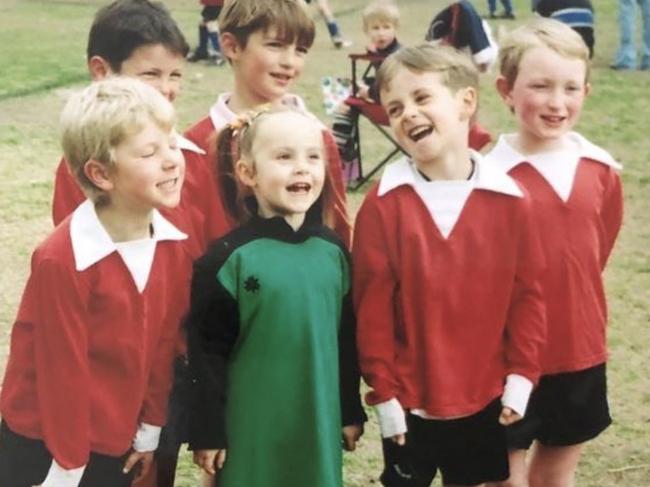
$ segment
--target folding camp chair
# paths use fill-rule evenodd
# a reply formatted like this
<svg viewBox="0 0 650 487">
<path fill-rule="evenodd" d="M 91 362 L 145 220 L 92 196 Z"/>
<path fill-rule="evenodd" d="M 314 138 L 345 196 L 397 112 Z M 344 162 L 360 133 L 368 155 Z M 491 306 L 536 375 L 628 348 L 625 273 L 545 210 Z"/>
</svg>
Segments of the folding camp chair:
<svg viewBox="0 0 650 487">
<path fill-rule="evenodd" d="M 376 164 L 369 172 L 365 173 L 362 161 L 361 141 L 359 116 L 353 117 L 353 142 L 358 160 L 358 176 L 349 182 L 349 188 L 355 190 L 371 179 L 384 165 L 400 153 L 406 154 L 385 127 L 389 126 L 388 116 L 381 105 L 367 100 L 358 96 L 359 84 L 357 75 L 358 71 L 357 62 L 368 63 L 360 79 L 365 78 L 373 67 L 373 63 L 382 62 L 383 57 L 367 53 L 365 54 L 350 54 L 352 81 L 352 94 L 343 102 L 353 110 L 365 117 L 392 145 L 391 151 Z"/>
</svg>

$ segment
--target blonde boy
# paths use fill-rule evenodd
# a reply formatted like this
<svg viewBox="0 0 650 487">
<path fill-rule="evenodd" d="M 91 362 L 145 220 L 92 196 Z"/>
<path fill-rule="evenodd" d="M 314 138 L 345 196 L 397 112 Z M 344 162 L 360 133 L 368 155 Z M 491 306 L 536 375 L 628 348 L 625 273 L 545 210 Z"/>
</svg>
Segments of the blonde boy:
<svg viewBox="0 0 650 487">
<path fill-rule="evenodd" d="M 297 0 L 226 0 L 219 19 L 222 52 L 229 61 L 234 77 L 233 91 L 220 94 L 207 116 L 196 123 L 184 135 L 207 152 L 207 156 L 187 154 L 190 173 L 195 166 L 212 170 L 215 163 L 214 144 L 215 134 L 238 116 L 266 104 L 286 105 L 307 113 L 307 109 L 301 97 L 289 93 L 293 84 L 301 75 L 307 55 L 315 37 L 315 26 L 306 9 L 304 2 Z M 200 181 L 192 196 L 183 204 L 192 208 L 194 220 L 203 233 L 206 243 L 223 235 L 235 224 L 226 217 L 213 177 Z M 345 204 L 345 194 L 340 163 L 335 143 L 330 133 L 324 129 L 324 136 L 330 179 L 334 186 L 336 214 L 333 222 L 324 222 L 334 229 L 347 245 L 350 241 L 350 229 Z"/>
<path fill-rule="evenodd" d="M 30 275 L 12 331 L 11 349 L 0 400 L 2 427 L 0 434 L 0 485 L 14 486 L 73 487 L 80 485 L 115 487 L 130 485 L 134 465 L 141 461 L 146 472 L 156 448 L 161 426 L 165 423 L 168 395 L 171 384 L 171 366 L 179 331 L 180 313 L 186 308 L 191 262 L 182 243 L 187 237 L 156 210 L 174 208 L 179 202 L 185 165 L 173 131 L 174 110 L 159 92 L 135 80 L 111 79 L 94 84 L 70 99 L 62 115 L 64 153 L 72 171 L 88 198 L 34 251 Z"/>
<path fill-rule="evenodd" d="M 376 408 L 384 443 L 385 468 L 381 478 L 384 485 L 427 487 L 440 469 L 444 485 L 474 485 L 508 478 L 507 445 L 503 425 L 516 422 L 523 415 L 529 395 L 538 374 L 538 352 L 544 337 L 543 303 L 538 282 L 543 264 L 527 197 L 510 177 L 483 162 L 481 156 L 468 148 L 468 134 L 478 101 L 478 71 L 468 57 L 450 47 L 427 45 L 402 49 L 383 62 L 377 81 L 393 134 L 409 156 L 388 165 L 378 185 L 369 192 L 357 216 L 353 250 L 354 292 L 358 323 L 358 347 L 362 373 L 371 390 L 366 400 Z"/>
<path fill-rule="evenodd" d="M 517 120 L 518 132 L 501 136 L 497 144 L 485 159 L 505 170 L 530 193 L 548 267 L 542 282 L 547 307 L 548 337 L 541 356 L 542 374 L 539 387 L 533 394 L 529 410 L 523 422 L 509 429 L 511 477 L 506 485 L 540 487 L 573 485 L 575 472 L 585 442 L 597 436 L 611 423 L 606 392 L 606 300 L 601 276 L 621 226 L 623 208 L 619 165 L 610 154 L 572 130 L 578 120 L 585 99 L 589 92 L 589 50 L 580 36 L 567 25 L 550 19 L 539 19 L 515 30 L 503 41 L 500 54 L 500 75 L 497 81 L 497 89 Z M 536 444 L 527 470 L 525 462 L 526 451 L 534 440 Z"/>
</svg>

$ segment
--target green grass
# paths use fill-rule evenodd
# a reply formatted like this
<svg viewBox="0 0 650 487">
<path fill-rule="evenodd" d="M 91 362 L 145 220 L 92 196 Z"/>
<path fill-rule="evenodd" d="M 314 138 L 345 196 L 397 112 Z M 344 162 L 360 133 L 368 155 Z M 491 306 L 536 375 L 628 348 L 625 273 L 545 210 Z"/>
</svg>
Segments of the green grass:
<svg viewBox="0 0 650 487">
<path fill-rule="evenodd" d="M 613 153 L 625 166 L 623 174 L 626 207 L 624 226 L 606 275 L 610 309 L 609 335 L 611 358 L 608 368 L 611 407 L 615 422 L 604 434 L 588 445 L 579 469 L 577 485 L 581 487 L 627 486 L 640 487 L 650 486 L 650 353 L 647 345 L 650 341 L 650 184 L 648 118 L 650 111 L 649 72 L 613 72 L 607 68 L 617 44 L 616 1 L 602 0 L 596 3 L 597 15 L 596 53 L 592 79 L 593 91 L 586 104 L 578 130 Z M 58 141 L 58 116 L 69 90 L 78 88 L 86 78 L 84 55 L 87 31 L 100 0 L 3 0 L 0 4 L 0 222 L 0 269 L 0 374 L 4 367 L 10 329 L 29 268 L 30 251 L 51 230 L 50 205 L 53 174 L 61 153 Z M 217 68 L 188 64 L 178 110 L 182 129 L 206 113 L 218 93 L 229 90 L 232 82 L 228 67 Z M 320 102 L 319 79 L 327 74 L 346 75 L 350 69 L 344 52 L 332 49 L 321 19 L 317 18 L 318 34 L 303 75 L 295 90 L 302 95 L 312 110 L 326 122 Z M 376 485 L 381 466 L 381 451 L 373 415 L 358 452 L 345 455 L 345 486 L 352 487 Z M 430 18 L 444 4 L 443 0 L 400 0 L 402 16 L 399 38 L 405 45 L 421 42 Z M 514 121 L 493 90 L 494 73 L 483 75 L 480 119 L 493 132 L 513 131 Z M 332 0 L 345 33 L 354 41 L 356 50 L 362 50 L 365 43 L 359 26 L 364 0 Z M 196 26 L 200 11 L 197 0 L 170 0 L 166 2 L 191 43 L 196 43 Z M 373 162 L 382 152 L 382 138 L 363 125 L 365 162 Z M 187 454 L 182 455 L 177 486 L 197 486 L 197 472 Z M 495 32 L 513 27 L 529 17 L 528 0 L 514 0 L 519 20 L 493 22 Z M 350 210 L 354 214 L 363 197 L 363 190 L 349 195 Z M 486 0 L 475 0 L 475 5 L 484 12 Z"/>
</svg>

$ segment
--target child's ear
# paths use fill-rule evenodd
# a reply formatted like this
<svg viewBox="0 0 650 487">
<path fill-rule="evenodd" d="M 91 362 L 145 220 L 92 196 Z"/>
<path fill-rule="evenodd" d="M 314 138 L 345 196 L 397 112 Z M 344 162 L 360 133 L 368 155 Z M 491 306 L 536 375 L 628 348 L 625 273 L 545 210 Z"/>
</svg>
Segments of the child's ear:
<svg viewBox="0 0 650 487">
<path fill-rule="evenodd" d="M 88 61 L 88 68 L 92 81 L 98 81 L 104 79 L 114 73 L 110 66 L 108 62 L 102 57 L 97 55 L 91 57 Z"/>
<path fill-rule="evenodd" d="M 239 181 L 246 186 L 252 188 L 256 186 L 255 171 L 253 165 L 247 161 L 240 159 L 235 164 L 235 173 Z"/>
<path fill-rule="evenodd" d="M 512 90 L 510 85 L 507 79 L 502 76 L 498 76 L 496 80 L 496 88 L 499 94 L 506 104 L 511 105 L 511 98 L 510 94 Z"/>
<path fill-rule="evenodd" d="M 461 107 L 461 120 L 467 120 L 471 119 L 474 115 L 477 109 L 478 98 L 476 89 L 472 87 L 467 87 L 459 90 L 458 96 L 460 97 Z"/>
<path fill-rule="evenodd" d="M 110 176 L 110 170 L 103 164 L 93 159 L 89 159 L 84 165 L 84 174 L 93 185 L 104 191 L 108 191 L 114 188 L 113 182 Z"/>
<path fill-rule="evenodd" d="M 592 87 L 590 83 L 585 83 L 585 97 L 589 96 L 591 92 L 591 89 Z"/>
<path fill-rule="evenodd" d="M 231 60 L 236 59 L 243 49 L 236 37 L 231 33 L 229 32 L 225 32 L 220 35 L 220 47 L 222 52 L 224 56 Z"/>
</svg>

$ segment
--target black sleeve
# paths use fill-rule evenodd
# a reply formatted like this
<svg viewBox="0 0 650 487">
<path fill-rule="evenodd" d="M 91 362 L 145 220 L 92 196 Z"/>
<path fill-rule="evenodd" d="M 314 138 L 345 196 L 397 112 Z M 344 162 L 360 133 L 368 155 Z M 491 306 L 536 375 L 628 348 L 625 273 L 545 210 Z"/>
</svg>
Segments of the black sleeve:
<svg viewBox="0 0 650 487">
<path fill-rule="evenodd" d="M 342 425 L 363 424 L 367 419 L 360 397 L 360 373 L 356 343 L 356 322 L 354 314 L 351 293 L 349 293 L 343 298 L 341 322 L 339 334 L 339 365 L 341 409 Z"/>
<path fill-rule="evenodd" d="M 216 252 L 208 254 L 195 263 L 192 281 L 190 309 L 187 320 L 188 338 L 188 352 L 191 383 L 189 417 L 189 442 L 191 450 L 226 448 L 225 414 L 228 358 L 237 338 L 239 329 L 239 316 L 237 302 L 217 279 L 218 270 L 225 260 Z"/>
</svg>

